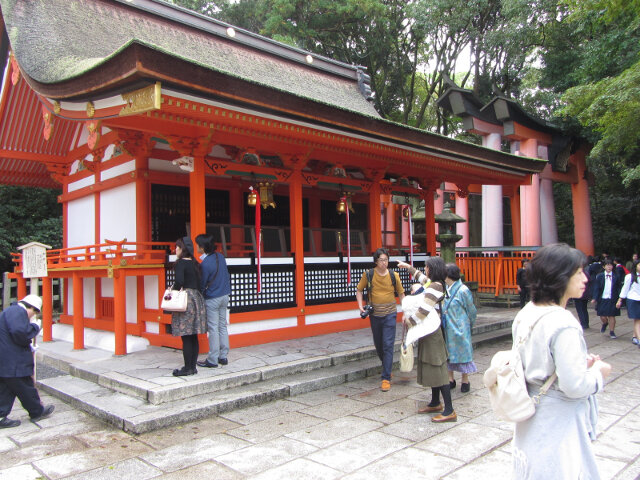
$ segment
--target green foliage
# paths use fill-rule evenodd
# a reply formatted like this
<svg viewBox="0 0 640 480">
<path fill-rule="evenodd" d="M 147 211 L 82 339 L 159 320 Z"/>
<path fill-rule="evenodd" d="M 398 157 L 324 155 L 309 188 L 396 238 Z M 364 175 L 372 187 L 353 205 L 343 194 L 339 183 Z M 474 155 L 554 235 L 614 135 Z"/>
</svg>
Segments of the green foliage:
<svg viewBox="0 0 640 480">
<path fill-rule="evenodd" d="M 0 271 L 13 271 L 10 253 L 17 252 L 17 247 L 32 241 L 37 241 L 59 249 L 62 245 L 62 207 L 57 201 L 57 196 L 61 193 L 59 190 L 41 189 L 0 185 Z"/>
</svg>

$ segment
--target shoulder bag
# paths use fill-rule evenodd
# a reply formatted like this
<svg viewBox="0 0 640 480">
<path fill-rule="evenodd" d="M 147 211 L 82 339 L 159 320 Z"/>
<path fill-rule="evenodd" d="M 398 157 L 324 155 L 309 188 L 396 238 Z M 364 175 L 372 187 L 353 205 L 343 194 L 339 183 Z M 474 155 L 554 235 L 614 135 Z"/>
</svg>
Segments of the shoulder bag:
<svg viewBox="0 0 640 480">
<path fill-rule="evenodd" d="M 188 300 L 187 291 L 183 289 L 179 290 L 174 290 L 173 285 L 166 289 L 161 303 L 161 309 L 166 311 L 175 312 L 183 312 L 187 310 L 187 306 Z"/>
<path fill-rule="evenodd" d="M 522 338 L 508 351 L 499 351 L 492 357 L 490 367 L 484 372 L 483 381 L 489 392 L 490 403 L 495 414 L 499 419 L 511 422 L 519 422 L 529 419 L 535 412 L 535 406 L 539 401 L 540 396 L 545 395 L 558 376 L 555 372 L 546 380 L 540 389 L 539 394 L 531 398 L 528 393 L 519 349 L 528 339 L 540 319 L 551 312 L 547 312 L 538 318 L 531 326 L 526 336 Z"/>
<path fill-rule="evenodd" d="M 403 338 L 402 342 L 400 346 L 400 364 L 399 368 L 400 372 L 406 373 L 413 370 L 414 362 L 414 352 L 412 343 L 406 343 L 406 338 L 407 328 L 405 324 L 403 332 Z"/>
</svg>

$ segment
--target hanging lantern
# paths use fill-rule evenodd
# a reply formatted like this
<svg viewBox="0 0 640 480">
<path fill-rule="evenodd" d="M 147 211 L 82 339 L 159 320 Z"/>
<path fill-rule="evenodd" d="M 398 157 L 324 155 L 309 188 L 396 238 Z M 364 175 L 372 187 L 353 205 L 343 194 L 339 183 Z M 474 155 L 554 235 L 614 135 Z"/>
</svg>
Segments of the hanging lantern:
<svg viewBox="0 0 640 480">
<path fill-rule="evenodd" d="M 410 208 L 412 208 L 408 205 L 405 205 L 402 210 L 403 217 L 405 221 L 408 221 L 410 218 Z"/>
<path fill-rule="evenodd" d="M 257 196 L 256 192 L 252 186 L 249 187 L 250 192 L 247 198 L 247 205 L 251 207 L 255 207 L 257 203 Z"/>
<path fill-rule="evenodd" d="M 336 205 L 336 209 L 339 214 L 345 213 L 347 209 L 352 213 L 355 213 L 352 203 L 352 193 L 348 192 L 342 192 L 340 199 Z"/>
<path fill-rule="evenodd" d="M 337 213 L 340 214 L 344 214 L 348 208 L 345 196 L 341 196 L 337 204 L 336 209 Z"/>
<path fill-rule="evenodd" d="M 265 210 L 267 207 L 271 207 L 275 208 L 276 204 L 273 197 L 273 184 L 268 182 L 259 182 L 259 192 L 261 205 Z"/>
</svg>

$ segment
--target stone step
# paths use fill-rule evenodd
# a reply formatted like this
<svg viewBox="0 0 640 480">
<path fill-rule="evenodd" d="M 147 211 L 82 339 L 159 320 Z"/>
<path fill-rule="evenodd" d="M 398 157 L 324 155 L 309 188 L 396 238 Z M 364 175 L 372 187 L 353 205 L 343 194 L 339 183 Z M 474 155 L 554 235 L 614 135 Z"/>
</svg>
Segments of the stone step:
<svg viewBox="0 0 640 480">
<path fill-rule="evenodd" d="M 216 375 L 202 375 L 183 377 L 176 384 L 170 369 L 166 369 L 167 386 L 120 373 L 111 361 L 98 352 L 86 351 L 82 353 L 93 360 L 82 362 L 75 361 L 71 353 L 62 351 L 38 354 L 38 361 L 68 373 L 66 375 L 43 379 L 38 382 L 43 390 L 70 403 L 76 407 L 127 431 L 140 433 L 186 422 L 235 409 L 301 394 L 373 375 L 378 375 L 381 367 L 373 345 L 334 353 L 236 371 L 215 371 Z M 491 314 L 478 319 L 473 331 L 473 343 L 475 347 L 489 342 L 511 339 L 511 319 L 492 319 Z M 396 368 L 400 342 L 395 345 L 396 359 L 394 364 Z M 144 365 L 144 358 L 132 360 L 137 365 Z"/>
<path fill-rule="evenodd" d="M 39 385 L 42 390 L 67 402 L 73 406 L 126 431 L 138 434 L 207 417 L 240 408 L 256 405 L 329 387 L 373 375 L 378 375 L 381 369 L 378 358 L 368 358 L 335 365 L 316 371 L 310 371 L 280 377 L 209 393 L 199 393 L 186 398 L 168 401 L 161 404 L 150 403 L 142 398 L 125 394 L 94 382 L 70 375 L 60 376 L 39 381 Z"/>
</svg>

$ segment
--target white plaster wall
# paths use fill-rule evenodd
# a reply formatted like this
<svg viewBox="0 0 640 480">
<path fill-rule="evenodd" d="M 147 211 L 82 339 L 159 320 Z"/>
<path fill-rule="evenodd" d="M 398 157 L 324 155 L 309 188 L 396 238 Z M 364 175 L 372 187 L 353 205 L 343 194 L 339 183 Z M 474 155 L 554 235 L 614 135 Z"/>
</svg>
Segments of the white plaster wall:
<svg viewBox="0 0 640 480">
<path fill-rule="evenodd" d="M 135 170 L 135 160 L 132 160 L 116 166 L 108 169 L 101 172 L 101 180 L 104 181 Z"/>
<path fill-rule="evenodd" d="M 158 299 L 159 295 L 158 286 L 158 276 L 144 276 L 144 307 L 147 309 L 155 309 L 159 308 Z"/>
<path fill-rule="evenodd" d="M 69 183 L 68 188 L 68 192 L 72 192 L 92 185 L 95 183 L 95 175 L 91 175 L 89 176 L 77 181 Z"/>
<path fill-rule="evenodd" d="M 109 297 L 113 298 L 114 294 L 113 279 L 111 278 L 102 278 L 101 285 L 101 296 L 104 297 Z"/>
<path fill-rule="evenodd" d="M 130 183 L 119 187 L 101 192 L 100 203 L 100 227 L 101 243 L 106 239 L 115 241 L 119 241 L 125 238 L 129 241 L 136 241 L 136 196 L 135 183 Z"/>
<path fill-rule="evenodd" d="M 126 322 L 129 323 L 137 323 L 137 281 L 136 277 L 126 277 Z"/>
<path fill-rule="evenodd" d="M 95 204 L 93 195 L 92 195 L 68 202 L 67 230 L 67 247 L 91 245 L 96 244 L 95 233 Z"/>
<path fill-rule="evenodd" d="M 94 278 L 84 278 L 83 281 L 83 305 L 84 317 L 89 318 L 96 318 L 95 291 L 96 283 Z"/>
</svg>

